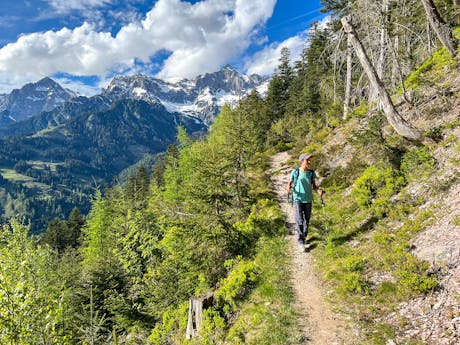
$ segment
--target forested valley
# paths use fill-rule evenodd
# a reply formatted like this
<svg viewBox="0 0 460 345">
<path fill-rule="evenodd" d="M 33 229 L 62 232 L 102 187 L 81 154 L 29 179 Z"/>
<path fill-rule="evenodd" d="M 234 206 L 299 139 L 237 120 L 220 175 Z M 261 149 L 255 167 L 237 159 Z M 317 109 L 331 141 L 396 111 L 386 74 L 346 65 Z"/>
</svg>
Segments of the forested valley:
<svg viewBox="0 0 460 345">
<path fill-rule="evenodd" d="M 457 207 L 460 170 L 460 119 L 458 41 L 460 37 L 460 8 L 457 0 L 419 1 L 323 0 L 324 10 L 332 14 L 326 25 L 313 24 L 300 60 L 291 65 L 289 50 L 285 47 L 265 97 L 254 91 L 234 108 L 224 106 L 205 138 L 193 139 L 179 126 L 177 140 L 153 166 L 152 172 L 141 165 L 122 183 L 95 190 L 88 215 L 75 208 L 67 219 L 54 219 L 42 235 L 29 235 L 30 227 L 19 218 L 6 221 L 0 234 L 0 344 L 296 344 L 309 343 L 298 333 L 298 321 L 289 279 L 287 233 L 285 222 L 271 186 L 270 156 L 277 152 L 289 150 L 294 168 L 299 152 L 315 154 L 314 167 L 326 192 L 323 207 L 316 199 L 311 229 L 318 242 L 312 253 L 331 301 L 358 326 L 355 344 L 452 344 L 460 342 L 458 292 L 451 284 L 459 267 L 458 240 L 436 260 L 415 251 L 414 238 L 429 230 L 440 243 L 446 229 L 451 237 L 460 233 L 460 215 Z M 198 335 L 186 338 L 189 298 L 212 292 L 213 304 L 204 310 Z"/>
</svg>

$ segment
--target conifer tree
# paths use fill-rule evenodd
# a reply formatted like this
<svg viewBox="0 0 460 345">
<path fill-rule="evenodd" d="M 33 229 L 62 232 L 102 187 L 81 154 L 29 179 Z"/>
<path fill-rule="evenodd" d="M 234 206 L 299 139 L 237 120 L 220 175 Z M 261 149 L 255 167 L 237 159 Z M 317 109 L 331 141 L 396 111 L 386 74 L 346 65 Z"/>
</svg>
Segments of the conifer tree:
<svg viewBox="0 0 460 345">
<path fill-rule="evenodd" d="M 290 87 L 293 79 L 293 70 L 290 64 L 290 50 L 286 47 L 281 48 L 281 54 L 278 67 L 269 85 L 266 100 L 267 109 L 270 114 L 273 121 L 284 117 L 285 112 L 289 96 Z"/>
<path fill-rule="evenodd" d="M 69 344 L 69 339 L 62 332 L 62 322 L 65 318 L 65 308 L 68 301 L 66 292 L 58 273 L 57 260 L 47 246 L 37 246 L 28 235 L 29 229 L 13 220 L 11 226 L 5 225 L 0 232 L 0 344 Z"/>
</svg>

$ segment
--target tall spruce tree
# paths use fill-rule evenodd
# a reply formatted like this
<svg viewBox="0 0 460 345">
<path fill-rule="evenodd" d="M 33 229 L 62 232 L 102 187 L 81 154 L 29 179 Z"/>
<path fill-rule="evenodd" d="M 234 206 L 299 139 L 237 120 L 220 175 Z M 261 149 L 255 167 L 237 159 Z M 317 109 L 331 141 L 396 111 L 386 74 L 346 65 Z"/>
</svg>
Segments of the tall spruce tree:
<svg viewBox="0 0 460 345">
<path fill-rule="evenodd" d="M 266 103 L 268 111 L 271 115 L 271 119 L 275 121 L 280 118 L 284 117 L 289 96 L 289 92 L 292 81 L 294 77 L 290 59 L 290 50 L 286 47 L 281 48 L 281 54 L 278 67 L 269 85 L 266 99 Z"/>
</svg>

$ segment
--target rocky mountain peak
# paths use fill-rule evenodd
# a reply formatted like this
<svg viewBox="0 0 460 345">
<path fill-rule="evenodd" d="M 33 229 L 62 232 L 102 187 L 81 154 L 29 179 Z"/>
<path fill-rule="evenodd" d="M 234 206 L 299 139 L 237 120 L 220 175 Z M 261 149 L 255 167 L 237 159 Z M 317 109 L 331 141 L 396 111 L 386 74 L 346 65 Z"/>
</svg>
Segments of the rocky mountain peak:
<svg viewBox="0 0 460 345">
<path fill-rule="evenodd" d="M 193 79 L 184 79 L 173 82 L 166 81 L 141 74 L 116 76 L 100 94 L 92 97 L 83 97 L 75 98 L 76 94 L 63 88 L 51 78 L 46 77 L 34 83 L 26 84 L 20 89 L 13 90 L 10 94 L 0 95 L 0 127 L 8 126 L 44 112 L 50 113 L 43 115 L 48 119 L 41 122 L 48 124 L 56 124 L 78 115 L 82 112 L 100 111 L 106 109 L 115 102 L 127 99 L 141 100 L 150 103 L 164 106 L 169 113 L 177 113 L 199 119 L 208 125 L 212 123 L 221 106 L 227 103 L 233 105 L 246 94 L 255 88 L 259 88 L 268 79 L 257 75 L 246 76 L 228 64 L 218 71 L 198 76 Z M 10 133 L 8 128 L 5 133 Z M 73 101 L 68 102 L 72 97 Z"/>
<path fill-rule="evenodd" d="M 140 74 L 129 76 L 118 76 L 113 79 L 107 88 L 103 90 L 102 95 L 114 101 L 128 98 L 144 100 L 148 102 L 158 102 L 163 104 L 171 114 L 175 112 L 199 118 L 208 124 L 212 123 L 221 106 L 226 103 L 234 103 L 243 96 L 263 83 L 268 79 L 257 75 L 247 76 L 240 73 L 230 65 L 226 65 L 219 71 L 198 76 L 192 80 L 184 79 L 174 82 L 169 82 Z"/>
<path fill-rule="evenodd" d="M 0 113 L 5 114 L 7 113 L 9 118 L 13 121 L 20 121 L 38 114 L 44 111 L 50 111 L 66 102 L 77 95 L 75 92 L 65 89 L 49 77 L 45 77 L 37 82 L 24 85 L 21 89 L 15 89 L 9 94 L 5 95 L 0 103 Z"/>
</svg>

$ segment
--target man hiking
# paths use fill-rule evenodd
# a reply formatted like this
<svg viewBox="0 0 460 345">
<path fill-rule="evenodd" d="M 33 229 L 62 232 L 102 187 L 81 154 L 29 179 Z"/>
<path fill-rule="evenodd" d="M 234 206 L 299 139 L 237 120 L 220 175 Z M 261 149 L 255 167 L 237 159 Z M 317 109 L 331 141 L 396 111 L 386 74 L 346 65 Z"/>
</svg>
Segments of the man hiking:
<svg viewBox="0 0 460 345">
<path fill-rule="evenodd" d="M 287 186 L 288 193 L 290 193 L 292 188 L 295 217 L 296 230 L 299 247 L 301 251 L 305 251 L 305 246 L 312 209 L 313 189 L 321 196 L 326 192 L 318 188 L 316 181 L 317 176 L 314 170 L 310 169 L 312 155 L 308 154 L 301 154 L 299 157 L 299 168 L 294 169 L 291 173 L 290 179 Z"/>
</svg>

